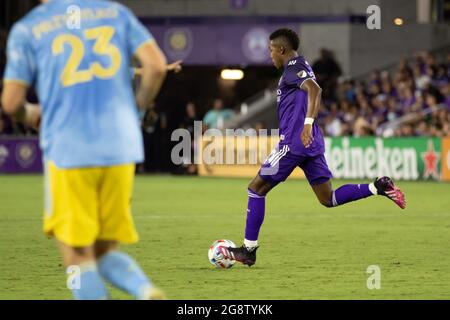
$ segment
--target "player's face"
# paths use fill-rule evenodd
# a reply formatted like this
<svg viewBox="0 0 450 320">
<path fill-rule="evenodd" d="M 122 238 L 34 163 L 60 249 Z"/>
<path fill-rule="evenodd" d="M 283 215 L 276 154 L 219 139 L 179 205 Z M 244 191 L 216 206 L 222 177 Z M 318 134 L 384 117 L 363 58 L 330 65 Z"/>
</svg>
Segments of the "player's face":
<svg viewBox="0 0 450 320">
<path fill-rule="evenodd" d="M 282 50 L 281 46 L 274 43 L 273 40 L 271 40 L 269 45 L 270 55 L 273 63 L 275 67 L 279 69 L 283 67 L 282 54 Z"/>
</svg>

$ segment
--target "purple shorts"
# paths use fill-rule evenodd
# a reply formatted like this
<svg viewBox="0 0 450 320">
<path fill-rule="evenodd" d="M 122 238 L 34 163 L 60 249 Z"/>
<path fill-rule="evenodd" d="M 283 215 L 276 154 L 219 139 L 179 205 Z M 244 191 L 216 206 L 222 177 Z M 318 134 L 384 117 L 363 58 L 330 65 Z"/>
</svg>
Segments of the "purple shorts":
<svg viewBox="0 0 450 320">
<path fill-rule="evenodd" d="M 269 156 L 261 167 L 258 174 L 265 181 L 274 186 L 281 182 L 285 181 L 297 166 L 303 170 L 307 179 L 311 185 L 315 185 L 323 183 L 331 179 L 332 178 L 332 174 L 327 165 L 324 155 L 322 154 L 315 156 L 304 156 L 292 154 L 289 150 L 289 146 L 280 146 L 280 149 L 275 149 Z"/>
</svg>

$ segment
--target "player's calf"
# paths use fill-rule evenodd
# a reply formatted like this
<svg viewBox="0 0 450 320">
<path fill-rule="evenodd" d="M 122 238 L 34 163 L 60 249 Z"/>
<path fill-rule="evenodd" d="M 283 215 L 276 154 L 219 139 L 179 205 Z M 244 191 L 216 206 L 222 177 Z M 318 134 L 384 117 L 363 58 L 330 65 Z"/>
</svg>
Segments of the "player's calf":
<svg viewBox="0 0 450 320">
<path fill-rule="evenodd" d="M 325 198 L 319 198 L 319 202 L 325 207 L 329 208 L 333 208 L 332 199 L 331 201 L 332 195 L 330 194 L 329 198 L 323 199 Z"/>
<path fill-rule="evenodd" d="M 154 286 L 134 259 L 133 259 L 128 255 L 119 251 L 113 250 L 103 255 L 98 261 L 99 270 L 101 275 L 114 286 L 130 294 L 137 299 L 141 300 L 160 299 L 164 299 L 164 294 L 158 289 L 154 287 Z"/>
<path fill-rule="evenodd" d="M 74 298 L 78 300 L 103 300 L 109 298 L 109 293 L 98 271 L 93 246 L 83 247 L 72 247 L 60 242 L 58 242 L 59 247 L 63 258 L 65 267 L 67 268 L 75 266 L 79 269 L 79 285 L 71 287 Z"/>
<path fill-rule="evenodd" d="M 332 198 L 333 192 L 330 179 L 322 184 L 312 185 L 312 188 L 315 193 L 317 198 L 322 205 L 328 208 L 334 207 L 333 206 Z"/>
<path fill-rule="evenodd" d="M 403 209 L 406 207 L 406 202 L 404 193 L 399 189 L 389 177 L 383 177 L 381 178 L 377 178 L 373 183 L 365 184 L 347 184 L 340 187 L 333 191 L 331 189 L 331 184 L 329 181 L 319 185 L 314 185 L 313 188 L 321 204 L 322 204 L 326 207 L 334 207 L 369 197 L 375 195 L 381 195 L 387 197 Z"/>
</svg>

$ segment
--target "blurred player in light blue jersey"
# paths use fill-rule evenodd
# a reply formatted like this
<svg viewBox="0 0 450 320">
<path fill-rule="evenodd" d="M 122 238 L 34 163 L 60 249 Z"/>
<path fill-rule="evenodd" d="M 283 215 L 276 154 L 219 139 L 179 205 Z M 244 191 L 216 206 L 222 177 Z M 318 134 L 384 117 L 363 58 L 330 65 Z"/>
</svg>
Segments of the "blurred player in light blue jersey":
<svg viewBox="0 0 450 320">
<path fill-rule="evenodd" d="M 59 243 L 65 266 L 76 272 L 69 278 L 75 282 L 71 288 L 76 299 L 108 299 L 109 295 L 103 280 L 129 293 L 138 299 L 157 299 L 163 297 L 132 258 L 118 250 L 118 243 L 135 243 L 138 239 L 131 214 L 130 205 L 134 175 L 135 163 L 143 161 L 143 145 L 136 104 L 141 108 L 146 108 L 155 98 L 164 80 L 166 72 L 166 59 L 149 32 L 128 9 L 121 5 L 108 0 L 50 0 L 43 3 L 14 25 L 9 35 L 2 101 L 5 112 L 19 116 L 27 115 L 23 106 L 28 86 L 35 85 L 42 109 L 41 140 L 45 165 L 45 198 L 44 230 L 46 234 L 54 236 Z M 135 98 L 131 84 L 131 59 L 134 54 L 143 66 L 140 70 L 141 82 Z"/>
</svg>

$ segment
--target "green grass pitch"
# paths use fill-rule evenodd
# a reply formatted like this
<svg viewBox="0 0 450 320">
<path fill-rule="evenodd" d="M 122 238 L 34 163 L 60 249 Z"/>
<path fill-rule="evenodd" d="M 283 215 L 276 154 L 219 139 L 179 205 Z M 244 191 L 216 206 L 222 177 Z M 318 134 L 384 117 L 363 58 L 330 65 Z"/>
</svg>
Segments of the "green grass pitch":
<svg viewBox="0 0 450 320">
<path fill-rule="evenodd" d="M 408 208 L 402 211 L 386 198 L 374 197 L 333 209 L 324 208 L 318 202 L 305 181 L 290 180 L 273 190 L 267 197 L 265 222 L 261 232 L 257 263 L 251 268 L 236 264 L 233 268 L 225 270 L 215 269 L 208 262 L 207 251 L 212 241 L 222 238 L 230 239 L 240 245 L 243 237 L 247 197 L 247 179 L 223 179 L 162 176 L 137 176 L 133 202 L 134 216 L 142 240 L 137 245 L 122 247 L 134 257 L 157 285 L 164 289 L 170 299 L 450 299 L 450 183 L 400 182 L 400 186 L 406 193 Z M 66 279 L 55 244 L 41 233 L 43 192 L 43 180 L 41 176 L 2 176 L 0 178 L 0 299 L 71 299 L 71 293 L 66 287 Z M 366 285 L 369 275 L 366 271 L 369 265 L 378 265 L 381 270 L 381 289 L 369 290 Z M 128 299 L 127 295 L 111 288 L 113 299 Z M 335 188 L 345 181 L 334 181 Z"/>
</svg>

